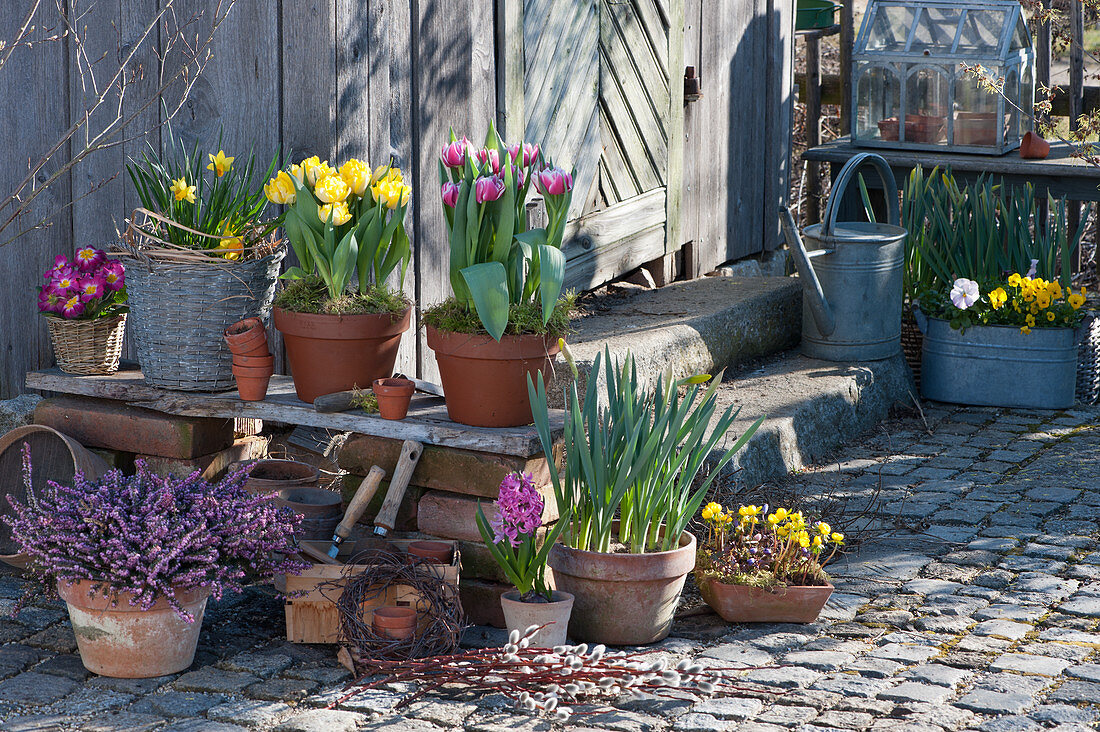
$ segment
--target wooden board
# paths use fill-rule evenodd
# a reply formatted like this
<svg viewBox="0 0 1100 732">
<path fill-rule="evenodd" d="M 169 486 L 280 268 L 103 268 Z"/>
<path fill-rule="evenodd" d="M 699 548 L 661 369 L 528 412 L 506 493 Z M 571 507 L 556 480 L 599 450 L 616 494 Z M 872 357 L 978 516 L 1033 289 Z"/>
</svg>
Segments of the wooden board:
<svg viewBox="0 0 1100 732">
<path fill-rule="evenodd" d="M 665 249 L 666 196 L 662 187 L 598 211 L 587 214 L 567 225 L 563 250 L 567 258 L 565 288 L 581 290 L 594 288 L 662 255 Z"/>
<path fill-rule="evenodd" d="M 296 397 L 291 377 L 277 376 L 272 378 L 266 399 L 261 402 L 240 401 L 235 392 L 213 393 L 195 393 L 172 391 L 147 385 L 138 370 L 123 371 L 107 376 L 74 376 L 53 369 L 27 373 L 26 386 L 32 389 L 121 401 L 131 405 L 180 416 L 259 419 L 298 425 L 326 428 L 400 440 L 410 439 L 427 444 L 524 457 L 541 454 L 543 450 L 535 428 L 531 426 L 498 429 L 473 427 L 458 424 L 448 419 L 443 399 L 417 393 L 414 397 L 406 419 L 398 421 L 385 420 L 358 410 L 331 414 L 320 413 Z M 551 412 L 552 426 L 556 436 L 561 433 L 565 414 L 558 409 Z"/>
</svg>

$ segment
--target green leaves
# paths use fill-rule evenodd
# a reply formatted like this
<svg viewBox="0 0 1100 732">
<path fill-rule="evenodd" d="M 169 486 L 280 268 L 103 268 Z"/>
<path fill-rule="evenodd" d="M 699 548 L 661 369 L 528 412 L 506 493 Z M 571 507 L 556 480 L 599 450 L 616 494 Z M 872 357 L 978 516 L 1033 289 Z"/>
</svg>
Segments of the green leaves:
<svg viewBox="0 0 1100 732">
<path fill-rule="evenodd" d="M 477 312 L 488 333 L 498 342 L 507 326 L 509 313 L 509 293 L 507 272 L 503 264 L 494 261 L 476 264 L 461 270 L 461 274 L 468 287 Z"/>
</svg>

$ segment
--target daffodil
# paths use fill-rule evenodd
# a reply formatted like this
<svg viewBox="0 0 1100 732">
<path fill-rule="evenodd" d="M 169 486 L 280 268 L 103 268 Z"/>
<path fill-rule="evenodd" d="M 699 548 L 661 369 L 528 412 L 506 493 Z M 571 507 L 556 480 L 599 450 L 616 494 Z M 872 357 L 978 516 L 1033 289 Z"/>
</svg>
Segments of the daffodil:
<svg viewBox="0 0 1100 732">
<path fill-rule="evenodd" d="M 236 260 L 240 259 L 243 252 L 243 241 L 240 237 L 224 238 L 219 243 L 217 249 L 222 257 L 228 260 Z"/>
<path fill-rule="evenodd" d="M 351 190 L 347 183 L 339 176 L 328 175 L 316 182 L 314 192 L 318 199 L 325 203 L 335 203 L 345 201 L 350 194 Z"/>
<path fill-rule="evenodd" d="M 1004 305 L 1007 300 L 1007 293 L 1003 288 L 999 287 L 990 292 L 988 296 L 991 304 L 994 310 L 998 309 Z"/>
<path fill-rule="evenodd" d="M 187 184 L 186 179 L 182 177 L 173 181 L 170 189 L 173 194 L 176 201 L 186 201 L 190 203 L 195 203 L 196 199 L 195 194 L 196 190 L 196 186 Z"/>
<path fill-rule="evenodd" d="M 219 150 L 217 154 L 209 154 L 210 163 L 206 166 L 208 170 L 214 171 L 218 178 L 222 177 L 225 173 L 229 171 L 235 158 L 230 156 L 226 156 L 223 150 Z"/>
<path fill-rule="evenodd" d="M 333 226 L 339 226 L 345 224 L 351 219 L 351 215 L 345 202 L 340 201 L 323 205 L 318 208 L 318 216 L 323 222 L 328 220 L 331 214 Z"/>
</svg>

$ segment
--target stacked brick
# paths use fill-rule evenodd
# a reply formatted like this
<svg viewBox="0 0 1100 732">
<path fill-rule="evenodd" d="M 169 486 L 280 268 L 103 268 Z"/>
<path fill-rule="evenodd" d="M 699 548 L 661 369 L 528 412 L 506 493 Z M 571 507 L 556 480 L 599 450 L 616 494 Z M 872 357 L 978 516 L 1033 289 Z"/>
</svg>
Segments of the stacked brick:
<svg viewBox="0 0 1100 732">
<path fill-rule="evenodd" d="M 413 531 L 439 538 L 457 541 L 462 558 L 460 589 L 463 606 L 469 622 L 503 627 L 504 621 L 499 596 L 512 588 L 484 545 L 475 521 L 479 499 L 488 517 L 492 518 L 492 501 L 496 498 L 500 482 L 509 474 L 516 471 L 531 473 L 537 485 L 544 486 L 547 507 L 543 517 L 544 523 L 556 520 L 555 506 L 549 486 L 550 464 L 542 454 L 526 458 L 426 445 L 412 477 L 398 520 L 397 530 Z M 401 441 L 354 434 L 344 445 L 338 456 L 340 467 L 349 472 L 344 481 L 344 497 L 347 501 L 371 466 L 378 465 L 392 475 L 402 445 Z M 369 509 L 363 520 L 370 522 L 377 505 Z M 374 503 L 381 505 L 381 489 Z"/>
<path fill-rule="evenodd" d="M 128 472 L 132 471 L 135 459 L 142 459 L 158 474 L 188 474 L 196 470 L 205 471 L 211 476 L 220 476 L 232 463 L 263 457 L 267 446 L 267 439 L 257 436 L 236 437 L 233 419 L 175 416 L 110 400 L 72 396 L 59 396 L 43 400 L 36 407 L 33 422 L 51 427 L 71 437 L 106 460 L 108 464 Z"/>
</svg>

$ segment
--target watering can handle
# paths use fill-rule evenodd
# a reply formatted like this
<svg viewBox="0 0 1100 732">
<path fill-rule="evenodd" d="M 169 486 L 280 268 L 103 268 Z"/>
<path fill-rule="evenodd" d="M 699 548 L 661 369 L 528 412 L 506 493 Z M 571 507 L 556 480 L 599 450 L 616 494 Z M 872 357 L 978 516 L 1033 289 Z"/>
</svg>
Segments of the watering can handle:
<svg viewBox="0 0 1100 732">
<path fill-rule="evenodd" d="M 827 236 L 833 233 L 842 200 L 847 187 L 857 172 L 864 164 L 869 163 L 876 168 L 883 184 L 888 210 L 888 222 L 895 226 L 900 225 L 900 209 L 898 200 L 896 179 L 886 160 L 876 153 L 858 153 L 848 161 L 842 169 L 833 186 L 825 213 L 822 234 Z"/>
<path fill-rule="evenodd" d="M 808 306 L 820 333 L 825 336 L 831 335 L 836 329 L 835 318 L 825 296 L 821 285 L 799 234 L 789 206 L 780 206 L 781 223 L 784 233 L 785 239 L 801 279 Z"/>
</svg>

